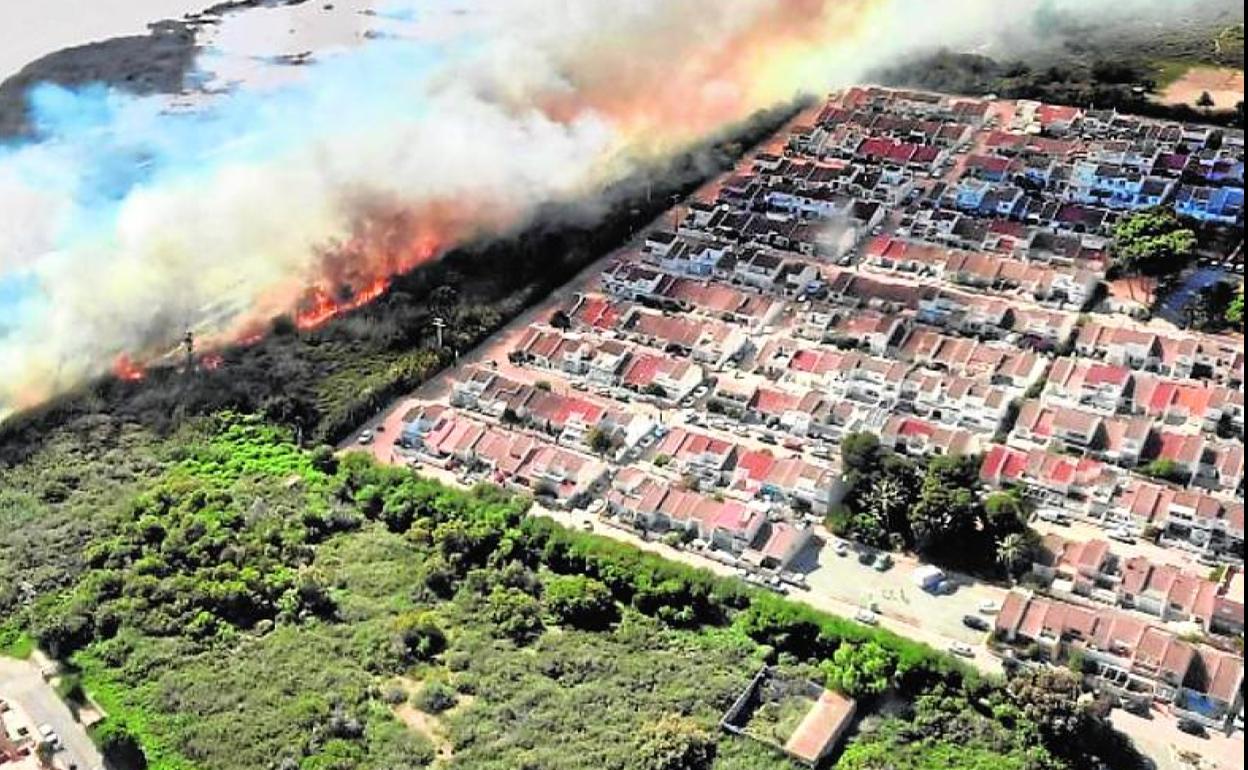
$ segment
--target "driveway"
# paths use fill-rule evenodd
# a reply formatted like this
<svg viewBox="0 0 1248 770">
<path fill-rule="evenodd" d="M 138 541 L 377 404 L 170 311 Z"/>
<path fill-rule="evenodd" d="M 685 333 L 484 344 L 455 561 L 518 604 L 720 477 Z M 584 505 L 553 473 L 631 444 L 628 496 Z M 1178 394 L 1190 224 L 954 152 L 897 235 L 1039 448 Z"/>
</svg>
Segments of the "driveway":
<svg viewBox="0 0 1248 770">
<path fill-rule="evenodd" d="M 65 747 L 53 760 L 59 768 L 68 768 L 72 764 L 83 770 L 103 766 L 103 758 L 87 734 L 86 730 L 74 717 L 70 710 L 56 693 L 52 685 L 44 680 L 38 667 L 32 662 L 0 657 L 0 697 L 14 706 L 13 711 L 6 715 L 6 720 L 16 712 L 29 718 L 32 735 L 36 730 L 36 726 L 45 723 L 50 724 L 60 737 Z"/>
</svg>

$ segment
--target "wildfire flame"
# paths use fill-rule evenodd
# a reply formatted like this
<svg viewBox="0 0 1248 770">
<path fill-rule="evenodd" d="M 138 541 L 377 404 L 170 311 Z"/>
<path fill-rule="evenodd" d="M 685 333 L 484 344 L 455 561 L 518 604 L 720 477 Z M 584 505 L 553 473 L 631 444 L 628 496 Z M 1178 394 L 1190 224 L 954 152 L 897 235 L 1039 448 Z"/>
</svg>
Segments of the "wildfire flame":
<svg viewBox="0 0 1248 770">
<path fill-rule="evenodd" d="M 113 373 L 120 380 L 130 382 L 135 382 L 144 379 L 145 375 L 145 371 L 143 367 L 132 359 L 128 354 L 123 353 L 118 355 L 115 359 L 113 365 Z"/>
<path fill-rule="evenodd" d="M 349 298 L 335 299 L 323 286 L 317 286 L 310 289 L 295 316 L 296 326 L 302 330 L 310 330 L 320 326 L 337 316 L 358 308 L 381 296 L 389 286 L 390 280 L 384 276 L 373 280 L 363 288 L 352 293 Z"/>
</svg>

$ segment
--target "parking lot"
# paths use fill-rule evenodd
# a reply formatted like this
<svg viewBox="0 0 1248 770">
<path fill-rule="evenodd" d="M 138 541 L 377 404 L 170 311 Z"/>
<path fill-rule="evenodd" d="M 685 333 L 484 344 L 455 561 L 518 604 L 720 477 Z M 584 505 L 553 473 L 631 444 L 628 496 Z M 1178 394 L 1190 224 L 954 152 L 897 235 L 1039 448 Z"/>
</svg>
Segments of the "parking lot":
<svg viewBox="0 0 1248 770">
<path fill-rule="evenodd" d="M 861 607 L 875 606 L 883 616 L 910 627 L 919 627 L 950 641 L 958 641 L 981 645 L 986 633 L 968 628 L 962 621 L 963 616 L 979 616 L 991 624 L 992 615 L 981 612 L 981 606 L 990 601 L 999 607 L 1007 593 L 1006 589 L 954 574 L 947 576 L 953 587 L 952 593 L 939 595 L 922 589 L 915 583 L 915 571 L 921 563 L 905 556 L 893 555 L 894 566 L 884 572 L 862 564 L 853 552 L 845 556 L 837 556 L 832 537 L 820 528 L 821 545 L 808 551 L 801 566 L 805 570 L 811 593 L 827 596 L 848 604 Z"/>
</svg>

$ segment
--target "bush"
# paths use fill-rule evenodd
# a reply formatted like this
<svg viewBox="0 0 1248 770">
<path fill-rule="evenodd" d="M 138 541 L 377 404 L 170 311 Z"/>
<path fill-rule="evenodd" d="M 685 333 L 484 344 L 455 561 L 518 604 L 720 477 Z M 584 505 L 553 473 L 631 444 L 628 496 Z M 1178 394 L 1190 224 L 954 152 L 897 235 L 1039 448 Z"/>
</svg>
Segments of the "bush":
<svg viewBox="0 0 1248 770">
<path fill-rule="evenodd" d="M 546 581 L 543 588 L 543 599 L 547 607 L 560 623 L 587 629 L 601 629 L 611 624 L 618 616 L 614 599 L 604 583 L 582 575 L 556 575 Z"/>
<path fill-rule="evenodd" d="M 420 710 L 428 714 L 434 715 L 442 713 L 452 708 L 457 704 L 458 696 L 454 689 L 442 682 L 434 681 L 424 684 L 418 692 L 412 698 L 413 705 Z"/>
</svg>

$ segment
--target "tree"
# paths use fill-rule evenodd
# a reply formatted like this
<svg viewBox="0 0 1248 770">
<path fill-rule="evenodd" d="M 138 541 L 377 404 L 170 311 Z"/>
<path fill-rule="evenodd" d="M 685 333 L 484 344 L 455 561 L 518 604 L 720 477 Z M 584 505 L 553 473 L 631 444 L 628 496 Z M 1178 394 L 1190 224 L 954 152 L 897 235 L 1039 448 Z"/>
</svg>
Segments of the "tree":
<svg viewBox="0 0 1248 770">
<path fill-rule="evenodd" d="M 444 317 L 451 315 L 457 305 L 459 297 L 459 293 L 457 289 L 452 286 L 446 285 L 436 287 L 431 291 L 429 297 L 429 305 L 437 315 Z"/>
<path fill-rule="evenodd" d="M 844 466 L 847 472 L 865 475 L 875 473 L 879 468 L 882 451 L 877 437 L 873 434 L 862 432 L 846 435 L 841 444 L 841 455 Z"/>
<path fill-rule="evenodd" d="M 983 511 L 976 489 L 978 482 L 978 467 L 974 457 L 958 457 L 940 456 L 931 460 L 925 473 L 918 499 L 910 512 L 910 523 L 916 548 L 919 552 L 935 556 L 959 554 L 959 558 L 965 559 L 976 540 L 981 537 Z"/>
<path fill-rule="evenodd" d="M 1208 109 L 1215 106 L 1215 102 L 1211 94 L 1207 91 L 1202 91 L 1196 102 L 1197 106 Z"/>
<path fill-rule="evenodd" d="M 850 696 L 875 695 L 882 693 L 892 685 L 897 672 L 897 659 L 892 653 L 876 642 L 867 642 L 859 644 L 844 642 L 836 650 L 831 659 L 824 661 L 820 667 L 826 678 L 826 686 Z"/>
<path fill-rule="evenodd" d="M 1026 510 L 1017 493 L 1013 491 L 997 491 L 986 496 L 983 501 L 986 524 L 994 536 L 1001 537 L 1010 534 L 1022 532 L 1026 527 Z"/>
<path fill-rule="evenodd" d="M 541 619 L 540 606 L 534 598 L 521 590 L 498 586 L 488 596 L 488 618 L 497 625 L 504 635 L 518 644 L 524 643 L 534 638 L 542 631 L 543 625 Z"/>
<path fill-rule="evenodd" d="M 1076 737 L 1084 723 L 1085 713 L 1079 704 L 1081 686 L 1078 678 L 1068 670 L 1046 666 L 1039 666 L 1022 669 L 1008 681 L 1007 690 L 1017 708 L 1038 727 L 1047 744 L 1054 745 L 1069 741 Z"/>
<path fill-rule="evenodd" d="M 662 399 L 667 397 L 667 391 L 661 384 L 650 382 L 643 389 L 643 394 Z"/>
<path fill-rule="evenodd" d="M 864 493 L 859 505 L 878 522 L 884 531 L 884 536 L 899 529 L 898 523 L 904 523 L 909 501 L 907 493 L 899 479 L 893 476 L 882 476 Z"/>
<path fill-rule="evenodd" d="M 595 426 L 586 434 L 586 442 L 592 451 L 600 456 L 604 456 L 616 446 L 616 440 L 610 432 L 600 426 Z"/>
<path fill-rule="evenodd" d="M 1006 535 L 997 543 L 996 560 L 999 565 L 1013 577 L 1018 575 L 1031 561 L 1034 553 L 1032 545 L 1026 535 L 1022 533 L 1015 532 Z"/>
<path fill-rule="evenodd" d="M 617 616 L 615 602 L 609 590 L 603 583 L 583 575 L 560 575 L 550 578 L 544 585 L 543 598 L 547 607 L 561 623 L 588 629 L 601 629 L 611 624 Z"/>
<path fill-rule="evenodd" d="M 1189 262 L 1197 243 L 1196 234 L 1184 226 L 1169 208 L 1155 208 L 1132 214 L 1121 221 L 1114 227 L 1114 243 L 1115 263 L 1123 272 L 1150 275 L 1158 275 L 1179 271 Z"/>
<path fill-rule="evenodd" d="M 714 762 L 716 751 L 716 743 L 713 735 L 694 719 L 676 714 L 667 714 L 643 727 L 638 737 L 636 749 L 628 766 L 630 770 L 709 770 Z"/>
<path fill-rule="evenodd" d="M 454 707 L 457 702 L 457 695 L 454 689 L 441 681 L 430 681 L 423 685 L 421 689 L 412 697 L 412 704 L 421 711 L 433 715 L 439 714 Z"/>
<path fill-rule="evenodd" d="M 1156 479 L 1180 483 L 1186 483 L 1190 476 L 1176 461 L 1165 458 L 1157 458 L 1146 465 L 1140 470 L 1143 474 Z"/>
<path fill-rule="evenodd" d="M 394 641 L 401 660 L 406 663 L 428 660 L 444 650 L 446 645 L 445 634 L 436 621 L 436 615 L 430 612 L 409 612 L 399 616 L 394 622 Z"/>
<path fill-rule="evenodd" d="M 566 312 L 560 309 L 555 311 L 552 315 L 549 322 L 550 326 L 556 329 L 564 331 L 571 329 L 572 325 L 572 319 Z"/>
<path fill-rule="evenodd" d="M 1244 329 L 1244 318 L 1243 314 L 1244 306 L 1244 285 L 1242 282 L 1228 306 L 1225 314 L 1226 320 L 1230 325 L 1242 332 Z"/>
<path fill-rule="evenodd" d="M 337 472 L 338 460 L 334 452 L 333 447 L 326 445 L 319 445 L 310 453 L 310 459 L 312 467 L 328 475 L 333 475 Z"/>
</svg>

